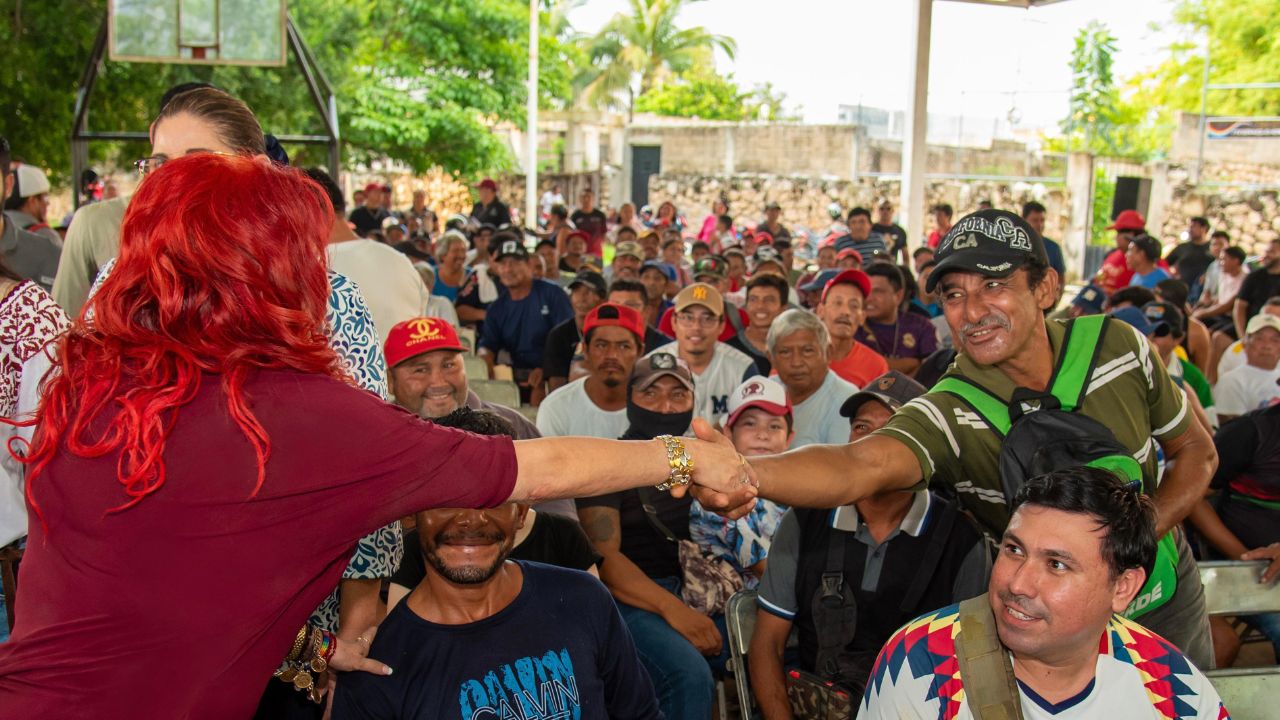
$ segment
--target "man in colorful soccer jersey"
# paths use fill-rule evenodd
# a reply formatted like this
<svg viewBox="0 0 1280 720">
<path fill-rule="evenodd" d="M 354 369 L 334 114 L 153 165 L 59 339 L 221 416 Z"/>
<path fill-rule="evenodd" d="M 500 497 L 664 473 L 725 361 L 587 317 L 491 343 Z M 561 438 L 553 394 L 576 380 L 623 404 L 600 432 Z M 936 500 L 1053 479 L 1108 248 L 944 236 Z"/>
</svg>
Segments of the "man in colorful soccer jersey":
<svg viewBox="0 0 1280 720">
<path fill-rule="evenodd" d="M 952 605 L 911 622 L 891 637 L 877 660 L 858 716 L 864 720 L 923 718 L 966 720 L 983 716 L 979 709 L 1018 704 L 1026 720 L 1085 718 L 1146 718 L 1219 720 L 1230 716 L 1207 678 L 1173 645 L 1145 628 L 1118 615 L 1134 600 L 1156 558 L 1155 514 L 1151 504 L 1106 470 L 1082 467 L 1049 473 L 1030 481 L 1014 499 L 1014 509 L 993 569 L 988 594 L 970 603 Z M 988 668 L 977 657 L 983 645 L 999 654 Z M 1007 679 L 1010 661 L 1014 680 Z"/>
<path fill-rule="evenodd" d="M 1165 553 L 1168 582 L 1158 582 L 1138 596 L 1132 615 L 1181 648 L 1202 668 L 1211 667 L 1212 653 L 1202 587 L 1191 553 L 1178 525 L 1204 495 L 1217 460 L 1210 436 L 1190 416 L 1184 399 L 1145 338 L 1128 325 L 1108 320 L 1103 324 L 1077 412 L 1107 426 L 1141 468 L 1145 489 L 1156 486 L 1158 445 L 1170 463 L 1153 495 L 1159 535 L 1172 534 Z M 959 220 L 940 245 L 926 291 L 937 291 L 959 355 L 946 376 L 961 375 L 989 389 L 995 400 L 1007 404 L 1016 388 L 1046 391 L 1067 341 L 1065 323 L 1045 320 L 1045 311 L 1057 296 L 1057 275 L 1050 272 L 1041 238 L 1022 218 L 1004 211 L 986 209 Z M 998 464 L 1004 437 L 958 396 L 934 390 L 908 403 L 873 435 L 847 445 L 814 445 L 777 456 L 748 459 L 763 498 L 797 507 L 838 507 L 884 491 L 911 489 L 920 479 L 952 485 L 961 504 L 994 536 L 1001 536 L 1011 516 Z M 705 507 L 720 509 L 709 493 L 694 491 Z"/>
</svg>

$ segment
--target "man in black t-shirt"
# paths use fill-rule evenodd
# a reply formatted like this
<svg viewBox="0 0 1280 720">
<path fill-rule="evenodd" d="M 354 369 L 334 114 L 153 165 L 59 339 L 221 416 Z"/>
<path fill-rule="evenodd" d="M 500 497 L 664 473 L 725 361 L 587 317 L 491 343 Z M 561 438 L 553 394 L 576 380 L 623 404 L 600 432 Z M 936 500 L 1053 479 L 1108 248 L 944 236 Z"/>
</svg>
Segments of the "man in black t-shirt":
<svg viewBox="0 0 1280 720">
<path fill-rule="evenodd" d="M 901 265 L 909 265 L 906 243 L 907 239 L 905 229 L 893 222 L 894 216 L 894 207 L 891 202 L 885 199 L 877 207 L 877 219 L 871 228 L 872 235 L 880 235 L 886 247 L 890 258 L 897 263 L 900 256 Z"/>
<path fill-rule="evenodd" d="M 580 195 L 580 206 L 571 214 L 570 219 L 576 229 L 586 234 L 587 238 L 586 252 L 598 258 L 602 257 L 603 241 L 607 233 L 607 219 L 605 214 L 594 206 L 594 192 L 590 189 L 584 189 Z"/>
<path fill-rule="evenodd" d="M 680 498 L 647 488 L 578 499 L 579 516 L 587 534 L 602 557 L 601 579 L 617 599 L 620 611 L 636 642 L 642 661 L 659 688 L 659 704 L 668 720 L 705 720 L 711 715 L 714 680 L 706 656 L 723 655 L 723 633 L 713 619 L 689 607 L 680 597 L 681 572 L 678 542 L 690 539 L 689 523 L 692 500 L 687 496 Z M 632 372 L 628 389 L 627 417 L 631 424 L 622 439 L 650 440 L 662 434 L 684 435 L 693 419 L 695 385 L 687 364 L 670 353 L 658 352 L 640 360 Z"/>
<path fill-rule="evenodd" d="M 1185 282 L 1191 291 L 1190 298 L 1192 304 L 1198 300 L 1202 288 L 1201 281 L 1204 273 L 1216 257 L 1210 248 L 1209 223 L 1205 217 L 1192 217 L 1188 227 L 1188 241 L 1177 245 L 1166 257 L 1166 261 L 1173 269 L 1177 278 Z"/>
<path fill-rule="evenodd" d="M 352 673 L 342 676 L 333 699 L 333 719 L 470 720 L 505 717 L 655 720 L 660 718 L 653 685 L 638 658 L 633 641 L 605 588 L 587 573 L 522 560 L 510 562 L 523 524 L 523 506 L 509 503 L 489 510 L 435 509 L 416 514 L 424 575 L 405 600 L 394 607 L 379 628 L 368 655 L 392 667 L 394 675 Z M 460 429 L 491 434 L 504 432 L 491 416 L 461 410 L 449 423 Z M 548 536 L 542 546 L 543 556 L 567 557 L 564 547 L 551 548 L 556 539 Z M 533 551 L 531 544 L 534 528 L 522 545 Z M 575 561 L 580 564 L 586 551 L 580 547 Z"/>
<path fill-rule="evenodd" d="M 382 206 L 382 185 L 375 183 L 369 183 L 365 188 L 364 203 L 351 212 L 348 219 L 354 226 L 354 231 L 361 237 L 367 237 L 371 232 L 381 229 L 383 221 L 389 216 Z"/>
<path fill-rule="evenodd" d="M 500 228 L 511 223 L 511 211 L 497 196 L 498 188 L 495 181 L 490 178 L 486 178 L 476 185 L 479 201 L 473 205 L 471 215 L 474 222 L 480 225 L 490 225 L 494 228 Z"/>
<path fill-rule="evenodd" d="M 543 374 L 549 385 L 549 392 L 555 390 L 568 382 L 572 362 L 582 338 L 583 322 L 591 311 L 605 301 L 607 287 L 602 274 L 585 268 L 577 274 L 567 287 L 574 316 L 553 327 L 547 336 L 543 356 Z"/>
<path fill-rule="evenodd" d="M 1262 260 L 1262 267 L 1249 273 L 1243 282 L 1237 294 L 1233 309 L 1234 331 L 1233 337 L 1237 339 L 1244 337 L 1244 330 L 1249 318 L 1257 314 L 1269 298 L 1280 294 L 1280 240 L 1273 240 L 1268 245 Z"/>
</svg>

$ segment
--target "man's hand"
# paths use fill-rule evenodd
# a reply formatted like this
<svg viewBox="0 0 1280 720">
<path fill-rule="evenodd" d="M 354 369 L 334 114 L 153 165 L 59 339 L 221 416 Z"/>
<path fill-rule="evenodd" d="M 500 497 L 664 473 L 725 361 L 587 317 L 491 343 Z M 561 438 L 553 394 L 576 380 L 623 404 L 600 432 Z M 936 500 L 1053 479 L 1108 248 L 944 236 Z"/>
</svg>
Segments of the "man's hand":
<svg viewBox="0 0 1280 720">
<path fill-rule="evenodd" d="M 708 617 L 682 604 L 672 604 L 670 612 L 663 614 L 668 624 L 687 640 L 703 655 L 712 656 L 720 654 L 722 643 L 720 634 L 714 622 Z"/>
<path fill-rule="evenodd" d="M 1246 561 L 1261 560 L 1267 560 L 1271 562 L 1259 578 L 1259 582 L 1263 584 L 1274 584 L 1280 576 L 1280 542 L 1245 552 L 1239 558 Z"/>
<path fill-rule="evenodd" d="M 705 508 L 734 519 L 744 516 L 754 504 L 756 493 L 755 481 L 749 466 L 724 434 L 718 432 L 704 419 L 698 418 L 693 421 L 692 427 L 698 440 L 686 440 L 689 454 L 694 464 L 692 480 L 695 485 L 672 488 L 673 495 L 679 497 L 690 491 Z"/>
</svg>

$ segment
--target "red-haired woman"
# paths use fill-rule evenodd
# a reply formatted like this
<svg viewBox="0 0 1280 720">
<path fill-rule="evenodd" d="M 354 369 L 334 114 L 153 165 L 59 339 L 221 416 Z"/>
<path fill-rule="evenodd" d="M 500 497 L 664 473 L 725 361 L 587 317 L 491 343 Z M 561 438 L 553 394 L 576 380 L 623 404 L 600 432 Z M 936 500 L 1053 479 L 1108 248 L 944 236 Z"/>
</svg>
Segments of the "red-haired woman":
<svg viewBox="0 0 1280 720">
<path fill-rule="evenodd" d="M 740 456 L 704 423 L 697 430 L 711 442 L 672 439 L 627 443 L 576 437 L 516 442 L 441 429 L 349 385 L 325 336 L 326 273 L 324 249 L 332 210 L 323 192 L 302 174 L 257 158 L 199 153 L 169 160 L 141 185 L 125 216 L 117 265 L 93 301 L 93 323 L 75 322 L 58 344 L 56 371 L 48 377 L 27 462 L 31 533 L 19 583 L 18 618 L 12 641 L 0 648 L 0 708 L 9 717 L 240 718 L 251 716 L 264 686 L 310 612 L 337 581 L 355 540 L 372 529 L 425 507 L 490 507 L 503 502 L 595 495 L 680 478 L 694 460 L 693 479 L 741 499 L 748 497 Z"/>
</svg>

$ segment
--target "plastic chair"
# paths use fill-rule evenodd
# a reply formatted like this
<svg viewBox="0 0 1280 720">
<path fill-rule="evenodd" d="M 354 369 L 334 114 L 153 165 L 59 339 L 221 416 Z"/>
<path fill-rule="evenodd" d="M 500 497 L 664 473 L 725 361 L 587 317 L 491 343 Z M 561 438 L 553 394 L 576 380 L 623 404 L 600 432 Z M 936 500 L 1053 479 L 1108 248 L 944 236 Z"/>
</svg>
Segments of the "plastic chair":
<svg viewBox="0 0 1280 720">
<path fill-rule="evenodd" d="M 517 408 L 521 405 L 519 388 L 517 384 L 510 381 L 475 379 L 468 378 L 468 387 L 482 400 L 512 408 Z"/>
<path fill-rule="evenodd" d="M 457 330 L 460 343 L 466 348 L 468 353 L 473 355 L 477 352 L 476 337 L 476 331 L 474 328 L 460 327 Z"/>
<path fill-rule="evenodd" d="M 464 370 L 467 377 L 473 380 L 484 380 L 488 379 L 488 365 L 481 357 L 471 354 L 463 354 Z"/>
<path fill-rule="evenodd" d="M 745 661 L 748 653 L 757 618 L 757 590 L 742 590 L 730 597 L 726 604 L 725 616 L 730 656 L 727 665 L 728 670 L 733 674 L 738 696 L 738 702 L 744 719 L 752 716 L 754 702 L 749 687 L 749 679 Z"/>
</svg>

